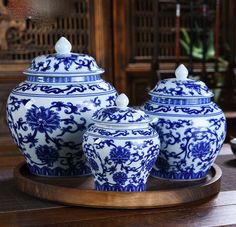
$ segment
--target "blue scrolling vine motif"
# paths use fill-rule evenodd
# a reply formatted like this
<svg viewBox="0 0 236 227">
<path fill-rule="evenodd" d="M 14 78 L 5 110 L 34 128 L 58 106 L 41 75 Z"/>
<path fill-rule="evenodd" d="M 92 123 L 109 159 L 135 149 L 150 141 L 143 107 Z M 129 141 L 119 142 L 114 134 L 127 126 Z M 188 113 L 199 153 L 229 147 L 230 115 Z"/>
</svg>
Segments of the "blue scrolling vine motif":
<svg viewBox="0 0 236 227">
<path fill-rule="evenodd" d="M 182 96 L 187 95 L 186 92 L 185 93 L 183 87 L 170 88 L 164 87 L 162 88 L 154 89 L 153 92 L 161 93 L 173 96 L 178 95 L 178 96 Z"/>
<path fill-rule="evenodd" d="M 190 115 L 195 115 L 200 114 L 205 115 L 209 113 L 213 113 L 214 112 L 216 108 L 213 107 L 209 105 L 207 106 L 200 106 L 200 108 L 199 109 L 195 108 L 195 109 L 191 107 L 179 107 L 175 106 L 173 109 L 174 112 L 176 113 L 180 112 L 181 113 L 186 113 Z"/>
<path fill-rule="evenodd" d="M 197 94 L 202 95 L 202 91 L 207 92 L 208 92 L 208 90 L 207 86 L 206 86 L 202 84 L 197 84 L 197 81 L 188 81 L 188 83 L 183 83 L 183 86 L 188 89 L 189 89 L 189 93 L 192 95 L 194 95 L 195 94 L 194 91 L 198 93 Z M 178 86 L 182 86 L 181 82 L 180 84 L 177 83 Z"/>
<path fill-rule="evenodd" d="M 94 120 L 97 121 L 113 123 L 123 123 L 130 122 L 128 123 L 137 122 L 142 122 L 146 120 L 148 116 L 146 114 L 140 115 L 142 114 L 137 115 L 137 110 L 131 109 L 132 108 L 126 109 L 123 110 L 123 109 L 115 107 L 111 107 L 111 108 L 102 109 L 98 111 L 94 114 Z M 138 116 L 140 117 L 135 117 Z"/>
<path fill-rule="evenodd" d="M 226 124 L 224 116 L 207 119 L 204 124 L 206 126 L 195 126 L 194 120 L 176 120 L 176 121 L 160 118 L 158 122 L 154 126 L 157 130 L 160 136 L 161 146 L 160 154 L 155 167 L 152 171 L 152 175 L 164 178 L 173 179 L 198 179 L 205 176 L 215 159 L 222 146 L 226 132 L 225 130 Z"/>
<path fill-rule="evenodd" d="M 45 135 L 46 143 L 50 143 L 51 142 L 56 145 L 57 150 L 62 148 L 60 147 L 70 146 L 71 149 L 78 149 L 78 144 L 73 143 L 69 143 L 62 140 L 61 136 L 68 132 L 73 132 L 84 131 L 86 128 L 86 120 L 82 117 L 80 117 L 80 122 L 75 121 L 74 117 L 72 115 L 67 118 L 63 118 L 63 119 L 59 116 L 58 111 L 61 111 L 63 109 L 66 114 L 70 114 L 73 113 L 78 115 L 82 114 L 77 110 L 79 110 L 77 106 L 73 106 L 70 102 L 66 104 L 62 102 L 53 102 L 50 108 L 41 107 L 33 105 L 26 113 L 25 121 L 21 118 L 13 125 L 13 117 L 12 115 L 14 111 L 8 111 L 9 120 L 11 124 L 10 124 L 15 130 L 21 128 L 23 131 L 28 132 L 24 137 L 20 131 L 17 137 L 18 143 L 20 146 L 24 146 L 24 144 L 30 144 L 30 147 L 33 147 L 38 142 L 37 135 L 39 133 Z M 58 129 L 60 129 L 61 133 L 56 138 L 55 136 L 51 137 L 52 133 Z M 32 131 L 27 130 L 29 125 Z M 64 123 L 65 127 L 61 127 Z M 9 106 L 12 110 L 10 103 Z M 57 112 L 53 110 L 54 108 Z"/>
<path fill-rule="evenodd" d="M 53 163 L 58 160 L 59 156 L 59 154 L 58 152 L 54 147 L 45 145 L 38 145 L 40 146 L 36 147 L 36 154 L 38 158 L 43 164 L 47 164 L 49 166 L 53 166 Z"/>
<path fill-rule="evenodd" d="M 144 108 L 145 111 L 152 113 L 156 113 L 160 112 L 163 113 L 161 112 L 168 113 L 170 110 L 171 112 L 171 107 L 167 105 L 162 105 L 154 106 L 152 103 L 146 102 L 143 108 Z"/>
<path fill-rule="evenodd" d="M 33 96 L 36 92 L 40 93 L 37 95 L 58 94 L 66 95 L 77 94 L 95 92 L 99 93 L 100 92 L 114 92 L 114 88 L 108 83 L 104 82 L 102 85 L 98 83 L 96 84 L 71 84 L 61 87 L 62 86 L 48 85 L 38 84 L 23 82 L 15 88 L 14 87 L 13 93 L 17 93 L 29 91 Z"/>
<path fill-rule="evenodd" d="M 16 120 L 13 116 L 15 112 L 20 110 L 20 108 L 26 105 L 30 99 L 19 99 L 11 95 L 9 99 L 7 111 L 9 126 L 13 136 L 20 149 L 28 161 L 29 168 L 36 174 L 40 175 L 44 174 L 48 175 L 53 174 L 58 175 L 78 175 L 90 173 L 90 169 L 86 165 L 86 161 L 83 154 L 81 146 L 81 141 L 76 141 L 64 139 L 64 135 L 67 134 L 81 133 L 85 131 L 88 126 L 86 121 L 82 114 L 92 110 L 85 106 L 75 105 L 69 102 L 56 101 L 52 102 L 50 107 L 37 106 L 33 104 L 28 109 L 24 117 L 20 117 Z M 38 161 L 32 158 L 28 151 L 29 148 L 35 148 L 35 153 L 38 159 Z M 59 165 L 66 167 L 67 169 L 60 167 L 54 168 L 46 168 L 51 167 L 57 162 L 61 164 Z M 101 105 L 96 96 L 93 101 L 95 106 Z M 57 153 L 62 150 L 67 150 L 69 152 Z M 42 137 L 45 142 L 43 146 L 41 142 Z"/>
<path fill-rule="evenodd" d="M 205 96 L 203 95 L 209 93 L 208 90 L 207 86 L 199 81 L 194 80 L 180 81 L 167 79 L 159 82 L 156 87 L 155 87 L 151 93 L 156 94 L 154 93 L 158 93 L 159 95 L 178 96 Z M 165 84 L 168 83 L 168 86 Z"/>
<path fill-rule="evenodd" d="M 89 138 L 87 132 L 84 136 L 84 141 L 83 145 L 86 155 L 95 178 L 95 183 L 96 189 L 100 190 L 111 191 L 141 191 L 145 190 L 146 186 L 146 180 L 156 160 L 159 148 L 159 145 L 154 144 L 153 140 L 144 140 L 140 145 L 130 142 L 132 141 L 125 141 L 124 144 L 117 145 L 115 141 L 111 139 L 97 140 L 97 136 L 93 138 L 94 142 L 92 143 L 88 142 Z M 103 156 L 101 156 L 99 150 L 103 150 Z M 104 147 L 110 148 L 105 153 Z"/>
<path fill-rule="evenodd" d="M 22 104 L 25 105 L 26 105 L 29 100 L 30 102 L 30 99 L 23 99 L 19 100 L 19 99 L 13 96 L 10 96 L 9 99 L 8 104 L 9 104 L 8 108 L 10 112 L 14 112 L 18 110 Z"/>
<path fill-rule="evenodd" d="M 138 138 L 137 136 L 141 137 L 144 136 L 147 138 L 147 137 L 151 137 L 156 136 L 156 131 L 151 127 L 143 129 L 123 129 L 113 130 L 109 129 L 109 130 L 92 125 L 88 130 L 88 132 L 93 134 L 94 136 L 95 134 L 101 136 L 114 138 L 116 137 L 119 139 L 130 137 Z"/>
<path fill-rule="evenodd" d="M 53 67 L 53 71 L 56 72 L 59 70 L 60 66 L 64 67 L 64 71 L 69 71 L 73 64 L 75 70 L 77 70 L 83 68 L 83 67 L 90 71 L 95 69 L 99 69 L 94 59 L 91 57 L 81 54 L 70 54 L 69 56 L 59 55 L 48 55 L 40 61 L 37 58 L 33 60 L 30 68 L 29 71 L 42 72 L 46 72 L 52 69 Z"/>
<path fill-rule="evenodd" d="M 176 106 L 166 105 L 151 103 L 153 102 L 146 102 L 143 108 L 145 112 L 146 112 L 149 114 L 154 114 L 162 116 L 168 115 L 175 116 L 187 116 L 185 117 L 199 116 L 197 117 L 203 116 L 218 115 L 222 112 L 218 106 L 216 104 L 212 103 L 207 104 L 203 105 L 198 105 L 189 107 L 181 106 L 182 105 Z"/>
<path fill-rule="evenodd" d="M 30 70 L 39 71 L 45 72 L 46 71 L 50 70 L 51 68 L 50 66 L 51 60 L 47 60 L 44 62 L 41 61 L 37 63 L 35 62 L 37 61 L 33 60 L 31 65 Z"/>
</svg>

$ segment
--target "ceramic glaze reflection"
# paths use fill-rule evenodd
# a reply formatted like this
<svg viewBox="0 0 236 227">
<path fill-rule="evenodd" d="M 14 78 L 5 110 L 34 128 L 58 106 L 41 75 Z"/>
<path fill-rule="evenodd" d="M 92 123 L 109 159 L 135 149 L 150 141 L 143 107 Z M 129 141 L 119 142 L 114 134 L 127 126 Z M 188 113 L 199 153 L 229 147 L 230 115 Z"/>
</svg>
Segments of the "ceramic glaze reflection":
<svg viewBox="0 0 236 227">
<path fill-rule="evenodd" d="M 142 108 L 148 115 L 158 117 L 158 121 L 153 124 L 153 128 L 159 133 L 161 144 L 161 148 L 159 157 L 151 173 L 152 176 L 168 179 L 179 180 L 197 180 L 205 177 L 217 156 L 223 144 L 226 134 L 226 122 L 225 117 L 222 111 L 216 104 L 211 101 L 212 94 L 204 83 L 200 81 L 190 80 L 186 78 L 186 69 L 183 65 L 175 71 L 177 79 L 167 79 L 159 82 L 155 88 L 150 92 L 151 98 Z M 183 77 L 179 74 L 184 73 Z"/>
<path fill-rule="evenodd" d="M 7 116 L 8 124 L 14 139 L 23 155 L 24 155 L 31 173 L 42 176 L 77 176 L 90 174 L 91 171 L 82 150 L 82 137 L 87 128 L 92 124 L 91 118 L 94 112 L 103 107 L 113 106 L 117 95 L 115 89 L 108 83 L 101 79 L 100 74 L 104 71 L 98 67 L 94 59 L 87 55 L 70 53 L 70 46 L 65 38 L 61 38 L 56 45 L 58 53 L 53 55 L 39 56 L 32 61 L 32 64 L 26 72 L 27 80 L 18 85 L 11 93 L 8 99 L 7 110 Z"/>
</svg>

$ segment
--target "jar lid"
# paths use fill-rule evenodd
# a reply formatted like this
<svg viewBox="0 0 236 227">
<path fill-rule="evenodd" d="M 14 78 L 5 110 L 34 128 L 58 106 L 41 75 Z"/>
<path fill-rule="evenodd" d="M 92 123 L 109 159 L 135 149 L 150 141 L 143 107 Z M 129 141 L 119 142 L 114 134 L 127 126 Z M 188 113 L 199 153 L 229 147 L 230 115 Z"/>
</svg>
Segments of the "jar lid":
<svg viewBox="0 0 236 227">
<path fill-rule="evenodd" d="M 176 77 L 177 78 L 165 79 L 158 82 L 154 89 L 149 92 L 150 96 L 154 96 L 166 98 L 184 98 L 188 99 L 193 98 L 205 98 L 214 97 L 213 93 L 208 90 L 208 88 L 204 82 L 197 80 L 187 79 L 188 73 L 188 71 L 186 67 L 182 64 L 176 69 L 175 73 Z"/>
<path fill-rule="evenodd" d="M 124 94 L 122 93 L 117 97 L 116 102 L 116 106 L 111 107 L 107 108 L 103 108 L 94 113 L 93 118 L 92 118 L 94 122 L 109 125 L 117 125 L 117 126 L 126 124 L 136 124 L 134 125 L 141 124 L 146 124 L 152 121 L 152 119 L 150 119 L 148 115 L 146 115 L 143 111 L 128 107 L 129 101 L 128 97 Z"/>
<path fill-rule="evenodd" d="M 24 73 L 28 75 L 39 75 L 54 76 L 59 75 L 57 76 L 80 75 L 93 75 L 100 74 L 105 71 L 99 67 L 96 62 L 94 58 L 90 56 L 85 54 L 73 53 L 71 52 L 72 46 L 70 42 L 64 37 L 61 37 L 55 45 L 55 49 L 56 53 L 55 54 L 43 55 L 37 57 L 33 59 L 30 66 Z"/>
</svg>

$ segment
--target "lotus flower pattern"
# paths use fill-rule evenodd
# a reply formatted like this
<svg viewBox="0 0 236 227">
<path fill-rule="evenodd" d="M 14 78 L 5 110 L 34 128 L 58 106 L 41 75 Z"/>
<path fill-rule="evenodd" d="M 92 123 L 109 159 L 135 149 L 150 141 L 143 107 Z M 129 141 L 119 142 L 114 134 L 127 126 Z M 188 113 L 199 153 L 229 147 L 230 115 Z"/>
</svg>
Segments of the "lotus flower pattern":
<svg viewBox="0 0 236 227">
<path fill-rule="evenodd" d="M 113 180 L 118 184 L 124 185 L 126 182 L 128 178 L 126 174 L 122 172 L 118 172 L 113 175 Z"/>
<path fill-rule="evenodd" d="M 119 146 L 118 146 L 114 148 L 110 151 L 110 159 L 117 164 L 122 164 L 129 160 L 130 158 L 130 151 L 127 149 L 123 147 Z"/>
<path fill-rule="evenodd" d="M 49 132 L 51 133 L 59 127 L 60 123 L 60 118 L 58 113 L 53 111 L 48 108 L 42 107 L 43 106 L 39 107 L 33 106 L 33 108 L 29 109 L 26 114 L 26 118 L 27 122 L 31 127 L 32 130 L 36 130 L 40 132 L 40 133 Z"/>
<path fill-rule="evenodd" d="M 204 157 L 208 154 L 209 154 L 211 147 L 209 143 L 203 141 L 199 143 L 197 143 L 197 144 L 193 146 L 192 150 L 192 154 L 194 157 L 198 157 L 200 158 Z"/>
<path fill-rule="evenodd" d="M 58 152 L 54 147 L 45 145 L 41 145 L 36 148 L 36 154 L 39 160 L 41 160 L 41 161 L 49 166 L 52 166 L 54 162 L 58 160 L 59 156 L 59 153 Z"/>
</svg>

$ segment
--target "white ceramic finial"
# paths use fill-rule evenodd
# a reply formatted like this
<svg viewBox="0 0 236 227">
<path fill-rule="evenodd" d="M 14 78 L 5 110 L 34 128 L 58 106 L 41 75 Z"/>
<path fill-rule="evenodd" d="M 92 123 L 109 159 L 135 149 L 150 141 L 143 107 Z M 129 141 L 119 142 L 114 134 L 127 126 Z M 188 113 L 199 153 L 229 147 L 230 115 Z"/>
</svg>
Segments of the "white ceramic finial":
<svg viewBox="0 0 236 227">
<path fill-rule="evenodd" d="M 127 96 L 123 93 L 119 95 L 116 99 L 116 103 L 117 107 L 122 108 L 126 108 L 128 106 L 129 102 L 129 100 Z"/>
<path fill-rule="evenodd" d="M 64 37 L 62 37 L 56 42 L 55 47 L 55 49 L 58 54 L 69 54 L 71 52 L 72 46 L 70 42 Z"/>
<path fill-rule="evenodd" d="M 175 71 L 175 73 L 177 80 L 186 80 L 188 76 L 188 69 L 182 64 L 180 65 L 179 65 Z"/>
</svg>

